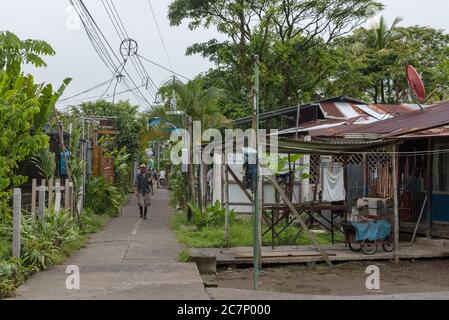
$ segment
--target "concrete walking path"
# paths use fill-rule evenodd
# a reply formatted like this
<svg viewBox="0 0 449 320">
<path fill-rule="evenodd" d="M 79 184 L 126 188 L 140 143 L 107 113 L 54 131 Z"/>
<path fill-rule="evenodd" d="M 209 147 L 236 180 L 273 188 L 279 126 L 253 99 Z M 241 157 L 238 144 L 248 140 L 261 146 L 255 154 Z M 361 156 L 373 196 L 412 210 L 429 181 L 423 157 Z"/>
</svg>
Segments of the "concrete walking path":
<svg viewBox="0 0 449 320">
<path fill-rule="evenodd" d="M 93 236 L 88 242 L 86 247 L 77 252 L 62 266 L 56 266 L 47 271 L 40 272 L 32 277 L 28 282 L 19 289 L 17 299 L 64 299 L 145 299 L 211 299 L 204 288 L 201 277 L 195 264 L 191 263 L 179 263 L 176 258 L 180 248 L 174 234 L 169 227 L 169 222 L 173 211 L 168 205 L 168 192 L 164 190 L 157 190 L 154 197 L 148 220 L 143 220 L 138 217 L 138 208 L 134 195 L 123 209 L 123 215 L 110 221 L 104 230 Z M 80 290 L 67 290 L 66 285 L 66 269 L 70 264 L 79 267 L 80 273 Z"/>
<path fill-rule="evenodd" d="M 110 221 L 104 230 L 93 236 L 84 248 L 77 252 L 63 265 L 54 267 L 49 270 L 37 273 L 24 285 L 18 291 L 17 300 L 75 300 L 79 299 L 98 300 L 156 300 L 275 300 L 381 300 L 438 299 L 449 300 L 449 292 L 388 295 L 344 296 L 327 296 L 292 294 L 224 288 L 213 288 L 205 289 L 196 265 L 192 263 L 179 263 L 176 258 L 180 248 L 168 223 L 173 211 L 168 205 L 168 192 L 157 189 L 149 215 L 149 220 L 141 220 L 138 216 L 138 208 L 134 196 L 123 209 L 123 215 Z M 79 266 L 81 283 L 80 290 L 67 290 L 66 285 L 66 268 L 71 265 Z"/>
</svg>

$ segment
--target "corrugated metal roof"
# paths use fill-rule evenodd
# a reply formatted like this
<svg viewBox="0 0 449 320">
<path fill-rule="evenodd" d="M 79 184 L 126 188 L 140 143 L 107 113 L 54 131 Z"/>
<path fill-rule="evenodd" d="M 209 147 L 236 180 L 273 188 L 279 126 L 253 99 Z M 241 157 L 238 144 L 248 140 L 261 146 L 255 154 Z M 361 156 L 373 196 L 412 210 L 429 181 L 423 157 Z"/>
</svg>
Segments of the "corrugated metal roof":
<svg viewBox="0 0 449 320">
<path fill-rule="evenodd" d="M 394 116 L 421 109 L 418 105 L 409 105 L 405 104 L 395 105 L 384 105 L 376 104 L 372 105 L 364 104 L 357 104 L 342 102 L 321 102 L 319 105 L 326 119 L 333 119 L 338 120 L 349 119 L 364 116 L 369 116 L 378 120 L 382 120 L 390 118 Z"/>
<path fill-rule="evenodd" d="M 293 118 L 296 118 L 298 107 L 298 105 L 285 108 L 279 109 L 263 113 L 260 116 L 260 121 L 274 119 L 283 116 L 289 116 Z M 344 96 L 340 96 L 338 97 L 334 97 L 313 102 L 301 105 L 300 108 L 304 108 L 317 105 L 321 103 L 334 102 L 342 102 L 354 104 L 364 104 L 364 102 L 356 99 Z M 233 124 L 237 126 L 248 124 L 252 123 L 252 117 L 248 116 L 240 119 L 234 120 Z"/>
<path fill-rule="evenodd" d="M 366 125 L 354 126 L 348 126 L 339 133 L 346 134 L 360 133 L 379 134 L 385 137 L 395 137 L 444 126 L 449 125 L 449 101 L 445 101 L 421 110 L 416 110 L 399 115 L 391 119 L 381 121 Z"/>
<path fill-rule="evenodd" d="M 449 136 L 449 127 L 442 127 L 438 128 L 435 128 L 418 132 L 413 133 L 405 135 L 402 135 L 401 138 L 414 138 L 433 137 L 438 137 Z"/>
<path fill-rule="evenodd" d="M 301 133 L 306 132 L 310 132 L 318 130 L 326 129 L 338 126 L 345 124 L 345 122 L 336 120 L 331 120 L 328 119 L 324 120 L 318 120 L 309 122 L 304 124 L 297 128 L 292 128 L 284 130 L 278 132 L 277 135 L 284 135 L 295 134 L 296 132 Z"/>
<path fill-rule="evenodd" d="M 382 140 L 370 141 L 350 141 L 346 140 L 324 141 L 318 141 L 314 140 L 309 142 L 296 140 L 292 138 L 280 138 L 278 144 L 278 148 L 279 152 L 313 154 L 329 154 L 345 152 L 360 152 L 367 151 L 379 146 L 385 145 L 388 143 Z"/>
</svg>

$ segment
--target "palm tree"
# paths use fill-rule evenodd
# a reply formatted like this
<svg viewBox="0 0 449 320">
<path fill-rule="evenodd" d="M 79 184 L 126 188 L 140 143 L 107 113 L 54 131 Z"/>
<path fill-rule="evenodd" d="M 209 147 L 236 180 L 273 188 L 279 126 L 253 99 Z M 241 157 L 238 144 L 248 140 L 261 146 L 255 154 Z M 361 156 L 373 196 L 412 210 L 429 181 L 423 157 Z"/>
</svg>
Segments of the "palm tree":
<svg viewBox="0 0 449 320">
<path fill-rule="evenodd" d="M 168 138 L 172 128 L 184 128 L 186 124 L 186 118 L 190 118 L 193 121 L 201 121 L 202 131 L 212 128 L 220 129 L 224 127 L 228 127 L 230 122 L 221 112 L 219 108 L 219 103 L 225 96 L 224 91 L 214 87 L 205 87 L 204 81 L 198 79 L 189 82 L 185 84 L 180 81 L 171 82 L 166 84 L 160 91 L 166 103 L 161 105 L 155 106 L 145 114 L 146 121 L 149 119 L 160 119 L 155 126 L 152 126 L 143 136 L 148 139 L 160 138 L 161 139 Z M 182 115 L 170 113 L 170 105 L 173 89 L 177 97 L 177 109 Z"/>
<path fill-rule="evenodd" d="M 153 119 L 158 119 L 157 125 L 153 126 L 142 135 L 141 146 L 147 146 L 149 141 L 154 140 L 168 138 L 173 128 L 183 128 L 187 127 L 187 121 L 201 121 L 201 131 L 214 128 L 219 129 L 229 126 L 230 122 L 221 112 L 219 107 L 219 103 L 224 97 L 224 91 L 214 87 L 206 87 L 203 80 L 197 79 L 185 84 L 179 81 L 174 81 L 165 85 L 160 91 L 165 101 L 165 104 L 153 107 L 145 116 L 146 121 Z M 192 162 L 190 162 L 188 175 L 190 183 L 188 184 L 189 190 L 190 200 L 193 200 L 195 193 L 195 170 Z M 170 109 L 172 94 L 174 90 L 177 97 L 177 111 L 181 111 L 183 115 L 174 114 L 167 111 L 173 111 Z M 198 204 L 202 203 L 203 199 L 198 199 Z M 187 217 L 191 218 L 192 215 L 190 211 Z M 194 140 L 190 140 L 192 147 Z M 199 197 L 202 194 L 198 192 Z M 189 156 L 192 156 L 192 151 Z M 201 182 L 197 184 L 200 186 Z M 205 185 L 203 180 L 203 186 Z"/>
<path fill-rule="evenodd" d="M 381 16 L 378 22 L 374 25 L 372 29 L 375 35 L 375 40 L 374 45 L 377 50 L 380 51 L 388 48 L 389 43 L 391 39 L 391 36 L 394 32 L 399 23 L 403 21 L 402 17 L 397 17 L 389 27 L 384 16 Z"/>
<path fill-rule="evenodd" d="M 379 54 L 385 53 L 389 48 L 390 43 L 395 30 L 399 24 L 403 19 L 397 16 L 389 27 L 384 16 L 381 16 L 378 22 L 373 25 L 372 29 L 374 40 L 371 45 L 376 51 Z M 384 104 L 386 103 L 385 98 L 385 90 L 384 85 L 385 87 L 384 79 L 379 79 L 380 86 L 380 90 L 382 103 Z M 390 85 L 389 81 L 387 85 Z M 376 90 L 377 92 L 377 85 Z"/>
</svg>

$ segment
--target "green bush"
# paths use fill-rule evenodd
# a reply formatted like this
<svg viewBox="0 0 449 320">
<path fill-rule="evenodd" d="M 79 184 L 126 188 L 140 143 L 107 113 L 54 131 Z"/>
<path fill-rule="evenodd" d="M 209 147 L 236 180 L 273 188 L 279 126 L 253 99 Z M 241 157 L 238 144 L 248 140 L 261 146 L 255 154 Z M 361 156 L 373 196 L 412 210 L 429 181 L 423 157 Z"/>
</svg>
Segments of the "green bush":
<svg viewBox="0 0 449 320">
<path fill-rule="evenodd" d="M 187 195 L 188 191 L 187 178 L 186 174 L 182 172 L 182 168 L 180 164 L 172 167 L 172 171 L 169 178 L 170 180 L 169 184 L 173 192 L 171 193 L 172 197 L 170 199 L 170 205 L 176 208 L 184 208 L 187 204 L 187 199 L 188 199 Z"/>
<path fill-rule="evenodd" d="M 113 216 L 117 216 L 119 212 L 124 197 L 117 187 L 116 187 L 110 182 L 106 181 L 103 177 L 98 177 L 100 178 L 95 178 L 89 181 L 87 188 L 86 197 L 86 207 L 91 209 L 97 214 L 103 214 L 107 213 Z"/>
<path fill-rule="evenodd" d="M 217 206 L 216 211 L 218 216 L 217 220 L 204 218 L 208 216 L 203 214 L 203 218 L 199 217 L 193 219 L 192 223 L 194 227 L 189 227 L 185 212 L 180 212 L 173 217 L 171 223 L 171 227 L 176 233 L 178 241 L 189 248 L 217 248 L 228 247 L 249 246 L 253 246 L 253 224 L 252 219 L 244 217 L 240 218 L 233 217 L 230 221 L 229 238 L 229 242 L 226 244 L 224 221 Z M 312 245 L 311 240 L 306 236 L 304 232 L 297 238 L 298 227 L 292 226 L 286 227 L 284 223 L 280 223 L 276 228 L 276 234 L 283 230 L 279 237 L 275 241 L 275 245 Z M 330 233 L 314 234 L 320 244 L 331 244 L 331 237 Z M 266 233 L 262 240 L 264 245 L 271 245 L 271 233 Z M 334 237 L 337 242 L 343 240 L 343 236 L 337 232 Z M 266 231 L 267 225 L 262 222 L 262 229 Z"/>
<path fill-rule="evenodd" d="M 66 211 L 57 213 L 53 210 L 47 210 L 45 216 L 45 221 L 41 221 L 32 217 L 25 218 L 22 224 L 22 264 L 30 268 L 33 272 L 39 270 L 48 268 L 62 252 L 62 247 L 68 243 L 74 241 L 80 237 L 79 225 L 70 213 Z"/>
<path fill-rule="evenodd" d="M 192 220 L 194 225 L 198 228 L 201 229 L 207 226 L 219 226 L 225 224 L 226 215 L 226 211 L 221 205 L 218 201 L 214 204 L 209 206 L 203 211 L 193 202 L 189 202 L 188 205 L 192 212 L 193 218 Z M 231 210 L 230 215 L 230 222 L 235 221 L 235 212 Z"/>
</svg>

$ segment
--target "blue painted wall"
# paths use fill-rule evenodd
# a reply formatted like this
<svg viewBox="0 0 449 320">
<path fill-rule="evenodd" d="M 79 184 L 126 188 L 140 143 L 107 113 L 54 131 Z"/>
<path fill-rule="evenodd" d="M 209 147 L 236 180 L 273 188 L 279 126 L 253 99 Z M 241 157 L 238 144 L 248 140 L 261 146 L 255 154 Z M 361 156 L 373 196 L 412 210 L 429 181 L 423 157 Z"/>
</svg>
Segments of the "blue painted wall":
<svg viewBox="0 0 449 320">
<path fill-rule="evenodd" d="M 436 221 L 442 221 L 449 222 L 449 195 L 446 195 L 434 194 L 432 198 L 432 208 L 433 220 Z"/>
</svg>

